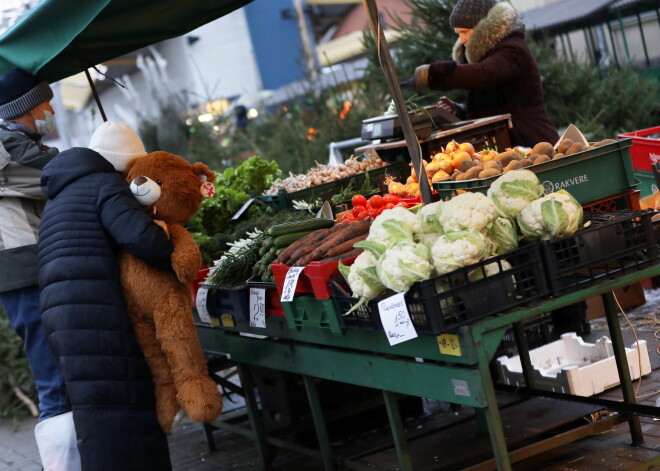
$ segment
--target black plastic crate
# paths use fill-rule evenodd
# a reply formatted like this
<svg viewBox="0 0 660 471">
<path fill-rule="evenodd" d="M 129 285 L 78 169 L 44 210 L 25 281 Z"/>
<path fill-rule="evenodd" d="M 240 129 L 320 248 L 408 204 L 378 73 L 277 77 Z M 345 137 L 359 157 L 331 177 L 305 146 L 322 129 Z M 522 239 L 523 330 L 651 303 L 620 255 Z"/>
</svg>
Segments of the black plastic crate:
<svg viewBox="0 0 660 471">
<path fill-rule="evenodd" d="M 431 279 L 415 283 L 405 296 L 408 311 L 417 333 L 439 334 L 472 322 L 537 300 L 546 296 L 548 292 L 539 244 L 532 243 L 510 252 L 451 272 Z M 381 298 L 372 301 L 359 308 L 349 315 L 344 315 L 359 299 L 348 296 L 336 283 L 331 282 L 336 309 L 346 328 L 354 328 L 362 330 L 383 330 L 378 310 L 377 303 Z M 475 279 L 476 274 L 490 273 L 480 279 Z"/>
<path fill-rule="evenodd" d="M 555 331 L 552 316 L 549 312 L 544 315 L 523 321 L 522 326 L 529 350 L 541 347 L 557 339 L 559 336 Z M 501 356 L 511 357 L 519 354 L 517 346 L 513 327 L 510 327 L 505 333 L 500 344 L 493 357 L 495 359 Z"/>
<path fill-rule="evenodd" d="M 341 327 L 345 329 L 368 331 L 383 331 L 383 327 L 380 318 L 376 301 L 369 301 L 347 315 L 345 313 L 349 311 L 360 299 L 352 297 L 347 293 L 347 284 L 343 278 L 336 278 L 329 282 L 332 295 L 332 299 L 339 318 Z"/>
<path fill-rule="evenodd" d="M 570 236 L 542 242 L 542 249 L 551 295 L 558 296 L 576 291 L 605 279 L 611 279 L 657 264 L 658 254 L 658 243 L 651 218 L 655 212 L 648 210 L 643 211 L 621 211 L 609 213 L 595 213 L 585 215 L 585 220 L 589 225 Z"/>
<path fill-rule="evenodd" d="M 407 293 L 406 300 L 409 313 L 418 333 L 439 334 L 458 327 L 532 302 L 544 297 L 549 293 L 541 260 L 540 246 L 536 243 L 531 243 L 508 253 L 459 269 L 432 279 L 415 283 Z M 475 279 L 475 274 L 488 274 L 479 279 Z"/>
</svg>

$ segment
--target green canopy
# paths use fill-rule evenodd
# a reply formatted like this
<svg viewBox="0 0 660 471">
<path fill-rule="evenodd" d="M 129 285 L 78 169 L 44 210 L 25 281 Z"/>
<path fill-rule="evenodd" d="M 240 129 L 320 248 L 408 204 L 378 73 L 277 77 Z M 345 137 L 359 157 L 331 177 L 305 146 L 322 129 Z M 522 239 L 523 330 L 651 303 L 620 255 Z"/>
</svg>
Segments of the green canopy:
<svg viewBox="0 0 660 471">
<path fill-rule="evenodd" d="M 39 76 L 51 83 L 80 72 L 94 65 L 123 55 L 154 43 L 181 35 L 243 6 L 253 0 L 43 0 L 0 36 L 0 74 L 9 69 L 18 67 Z"/>
</svg>

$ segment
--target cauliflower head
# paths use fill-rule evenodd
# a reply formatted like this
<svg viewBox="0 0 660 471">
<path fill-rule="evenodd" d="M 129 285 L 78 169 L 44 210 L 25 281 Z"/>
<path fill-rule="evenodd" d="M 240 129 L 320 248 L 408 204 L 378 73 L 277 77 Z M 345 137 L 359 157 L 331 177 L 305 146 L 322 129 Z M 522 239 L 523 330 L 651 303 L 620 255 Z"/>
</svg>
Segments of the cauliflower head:
<svg viewBox="0 0 660 471">
<path fill-rule="evenodd" d="M 417 213 L 420 223 L 420 232 L 424 234 L 429 233 L 438 233 L 442 234 L 444 232 L 440 222 L 440 216 L 442 212 L 444 202 L 440 201 L 424 205 Z"/>
<path fill-rule="evenodd" d="M 429 252 L 427 247 L 420 243 L 416 243 L 412 241 L 405 240 L 397 243 L 392 247 L 387 249 L 379 259 L 377 263 L 377 271 L 378 277 L 386 287 L 396 292 L 402 292 L 408 290 L 412 284 L 418 281 L 429 279 L 431 276 L 433 267 L 429 261 Z"/>
<path fill-rule="evenodd" d="M 561 190 L 551 193 L 529 203 L 517 216 L 517 222 L 523 236 L 527 238 L 548 240 L 553 237 L 560 237 L 572 234 L 577 231 L 583 221 L 583 211 L 581 206 L 566 190 Z"/>
<path fill-rule="evenodd" d="M 456 231 L 466 229 L 481 231 L 489 225 L 497 215 L 497 211 L 495 206 L 491 200 L 487 198 L 484 194 L 475 192 L 467 192 L 458 195 L 444 203 L 440 217 L 440 223 L 444 231 Z"/>
<path fill-rule="evenodd" d="M 408 240 L 412 241 L 414 234 L 420 232 L 420 222 L 418 216 L 414 213 L 403 207 L 396 207 L 383 211 L 371 224 L 367 240 L 377 242 L 390 247 L 403 240 Z"/>
<path fill-rule="evenodd" d="M 488 230 L 488 236 L 491 238 L 495 245 L 495 254 L 502 254 L 515 249 L 518 247 L 518 230 L 515 222 L 507 218 L 497 217 Z"/>
<path fill-rule="evenodd" d="M 340 263 L 340 270 L 345 277 L 354 296 L 361 298 L 372 299 L 376 297 L 384 291 L 385 287 L 379 279 L 376 270 L 376 266 L 378 259 L 374 253 L 368 250 L 366 250 L 358 256 L 349 268 Z"/>
<path fill-rule="evenodd" d="M 467 266 L 485 259 L 490 254 L 492 246 L 492 242 L 484 235 L 480 232 L 473 230 L 448 231 L 438 239 L 431 248 L 431 260 L 438 275 L 445 274 L 464 266 Z"/>
<path fill-rule="evenodd" d="M 538 178 L 534 172 L 526 169 L 519 169 L 510 171 L 497 178 L 491 185 L 487 191 L 487 195 L 493 202 L 500 216 L 512 219 L 516 217 L 525 206 L 543 195 L 544 188 L 539 182 Z"/>
</svg>

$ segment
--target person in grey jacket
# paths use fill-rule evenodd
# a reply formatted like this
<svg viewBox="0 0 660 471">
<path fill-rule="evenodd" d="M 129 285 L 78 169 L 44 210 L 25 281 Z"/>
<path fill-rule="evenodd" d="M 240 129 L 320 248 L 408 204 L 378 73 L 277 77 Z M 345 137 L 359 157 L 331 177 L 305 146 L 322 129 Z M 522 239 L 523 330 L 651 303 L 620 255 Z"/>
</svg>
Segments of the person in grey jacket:
<svg viewBox="0 0 660 471">
<path fill-rule="evenodd" d="M 47 199 L 40 188 L 41 169 L 58 154 L 58 149 L 45 146 L 41 139 L 54 130 L 53 109 L 50 104 L 53 94 L 48 83 L 20 69 L 11 69 L 0 76 L 0 301 L 12 327 L 23 340 L 24 348 L 34 379 L 38 394 L 40 414 L 35 433 L 44 468 L 48 470 L 54 469 L 48 464 L 54 460 L 72 463 L 79 462 L 75 433 L 64 381 L 57 362 L 49 346 L 41 321 L 39 302 L 37 246 L 40 220 Z M 67 467 L 75 470 L 75 464 Z"/>
</svg>

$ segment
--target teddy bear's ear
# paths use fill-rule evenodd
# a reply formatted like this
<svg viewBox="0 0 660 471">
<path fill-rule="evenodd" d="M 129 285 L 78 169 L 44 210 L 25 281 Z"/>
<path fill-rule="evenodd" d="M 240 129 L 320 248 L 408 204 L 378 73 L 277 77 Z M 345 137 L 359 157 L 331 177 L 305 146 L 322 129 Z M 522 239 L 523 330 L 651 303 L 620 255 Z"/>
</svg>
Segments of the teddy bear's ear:
<svg viewBox="0 0 660 471">
<path fill-rule="evenodd" d="M 135 164 L 137 161 L 139 157 L 138 157 L 131 159 L 126 165 L 126 167 L 123 173 L 125 174 L 123 175 L 127 175 L 129 174 L 131 169 Z"/>
<path fill-rule="evenodd" d="M 193 170 L 200 178 L 204 182 L 213 182 L 215 179 L 215 173 L 208 168 L 205 164 L 198 162 L 193 165 Z"/>
</svg>

